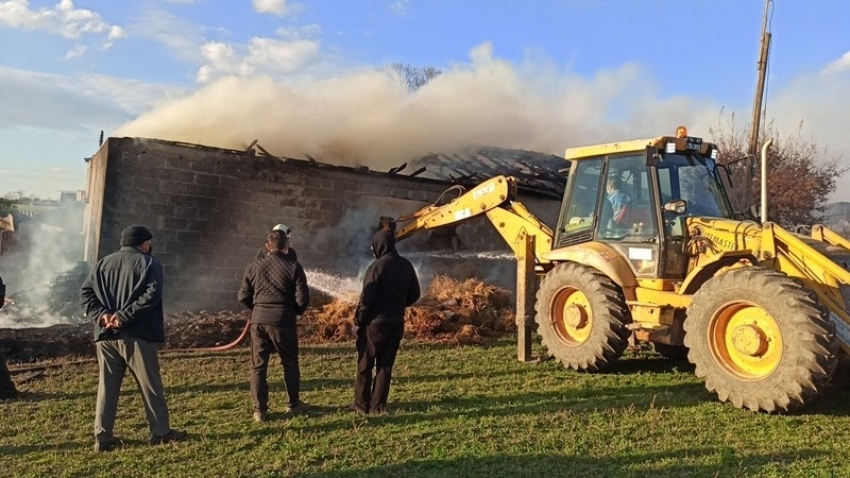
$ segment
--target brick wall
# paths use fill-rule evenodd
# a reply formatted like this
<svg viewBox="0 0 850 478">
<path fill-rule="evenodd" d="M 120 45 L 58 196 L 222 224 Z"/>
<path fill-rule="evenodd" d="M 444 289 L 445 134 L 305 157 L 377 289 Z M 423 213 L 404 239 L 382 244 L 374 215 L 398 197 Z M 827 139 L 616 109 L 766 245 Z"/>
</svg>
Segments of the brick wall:
<svg viewBox="0 0 850 478">
<path fill-rule="evenodd" d="M 86 224 L 86 259 L 91 264 L 118 248 L 121 229 L 131 224 L 145 224 L 154 231 L 154 252 L 165 265 L 167 310 L 192 309 L 214 310 L 240 308 L 235 298 L 244 267 L 252 260 L 271 226 L 282 221 L 293 229 L 292 244 L 307 271 L 321 269 L 355 276 L 369 261 L 369 240 L 379 215 L 400 217 L 436 200 L 448 183 L 291 159 L 278 159 L 236 151 L 139 138 L 109 138 L 89 163 Z M 426 276 L 445 272 L 454 275 L 475 275 L 505 285 L 512 285 L 515 272 L 512 260 L 465 260 L 460 268 L 456 258 L 430 257 L 426 232 L 401 243 L 399 249 L 408 254 Z M 483 216 L 457 227 L 467 256 L 482 251 L 510 252 L 507 246 Z M 559 205 L 558 201 L 523 196 L 522 202 L 548 224 L 554 225 Z"/>
</svg>

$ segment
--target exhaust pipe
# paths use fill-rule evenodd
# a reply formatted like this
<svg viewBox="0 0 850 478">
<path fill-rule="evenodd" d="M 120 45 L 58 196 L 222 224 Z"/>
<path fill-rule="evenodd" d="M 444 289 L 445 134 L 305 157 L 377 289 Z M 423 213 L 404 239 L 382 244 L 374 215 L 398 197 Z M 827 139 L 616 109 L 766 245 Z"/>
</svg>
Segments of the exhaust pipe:
<svg viewBox="0 0 850 478">
<path fill-rule="evenodd" d="M 760 189 L 761 195 L 761 202 L 760 206 L 761 212 L 761 223 L 763 224 L 768 221 L 767 212 L 768 207 L 767 202 L 767 154 L 773 139 L 768 139 L 761 148 L 761 185 Z"/>
</svg>

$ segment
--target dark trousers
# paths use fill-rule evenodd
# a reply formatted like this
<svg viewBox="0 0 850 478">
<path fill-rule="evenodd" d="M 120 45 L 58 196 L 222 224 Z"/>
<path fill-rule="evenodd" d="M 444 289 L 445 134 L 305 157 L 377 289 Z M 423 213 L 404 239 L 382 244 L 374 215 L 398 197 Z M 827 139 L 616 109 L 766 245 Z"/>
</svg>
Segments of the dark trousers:
<svg viewBox="0 0 850 478">
<path fill-rule="evenodd" d="M 250 385 L 254 403 L 254 411 L 268 411 L 268 400 L 269 392 L 267 378 L 269 359 L 272 352 L 276 352 L 281 359 L 287 396 L 287 403 L 290 408 L 299 404 L 300 378 L 299 355 L 297 329 L 293 327 L 284 327 L 262 324 L 251 324 L 251 335 L 252 371 Z"/>
<path fill-rule="evenodd" d="M 16 388 L 11 378 L 11 376 L 6 364 L 6 359 L 4 355 L 0 353 L 0 399 L 9 399 L 17 397 L 18 393 Z"/>
<path fill-rule="evenodd" d="M 355 383 L 355 392 L 354 405 L 356 409 L 363 412 L 379 413 L 385 410 L 390 388 L 392 369 L 404 332 L 404 322 L 384 324 L 370 324 L 359 329 L 356 344 L 358 358 L 357 373 Z M 373 367 L 376 371 L 373 379 L 372 375 Z"/>
</svg>

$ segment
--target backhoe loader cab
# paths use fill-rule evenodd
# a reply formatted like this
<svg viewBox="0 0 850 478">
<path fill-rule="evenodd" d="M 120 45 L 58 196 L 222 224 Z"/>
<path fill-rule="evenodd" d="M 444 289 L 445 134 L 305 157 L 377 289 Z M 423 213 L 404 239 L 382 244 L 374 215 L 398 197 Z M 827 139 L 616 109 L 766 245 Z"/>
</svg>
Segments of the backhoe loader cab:
<svg viewBox="0 0 850 478">
<path fill-rule="evenodd" d="M 573 163 L 555 239 L 555 249 L 592 241 L 608 244 L 629 260 L 635 274 L 640 277 L 667 278 L 684 278 L 687 262 L 680 258 L 669 258 L 668 250 L 683 251 L 683 241 L 687 235 L 686 218 L 695 216 L 731 219 L 732 213 L 726 193 L 722 186 L 715 161 L 716 145 L 691 137 L 660 137 L 654 139 L 612 143 L 597 146 L 567 149 L 565 157 Z"/>
</svg>

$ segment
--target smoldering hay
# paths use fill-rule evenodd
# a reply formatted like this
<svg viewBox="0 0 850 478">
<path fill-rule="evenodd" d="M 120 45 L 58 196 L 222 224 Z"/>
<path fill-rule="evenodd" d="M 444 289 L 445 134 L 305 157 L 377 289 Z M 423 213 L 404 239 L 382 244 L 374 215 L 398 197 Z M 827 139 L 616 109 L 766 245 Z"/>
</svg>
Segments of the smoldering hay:
<svg viewBox="0 0 850 478">
<path fill-rule="evenodd" d="M 658 99 L 653 81 L 634 64 L 601 73 L 588 80 L 543 61 L 531 61 L 518 65 L 493 57 L 491 44 L 484 44 L 473 49 L 470 63 L 453 66 L 417 90 L 410 91 L 403 80 L 389 68 L 369 68 L 311 81 L 276 79 L 269 76 L 225 77 L 180 98 L 167 99 L 116 130 L 112 136 L 150 137 L 242 150 L 254 139 L 274 155 L 300 158 L 311 157 L 330 164 L 365 165 L 381 170 L 432 152 L 446 153 L 477 144 L 563 155 L 564 148 L 584 144 L 663 134 L 686 122 L 692 131 L 707 130 L 719 109 L 682 98 Z M 615 106 L 616 121 L 608 119 Z"/>
</svg>

